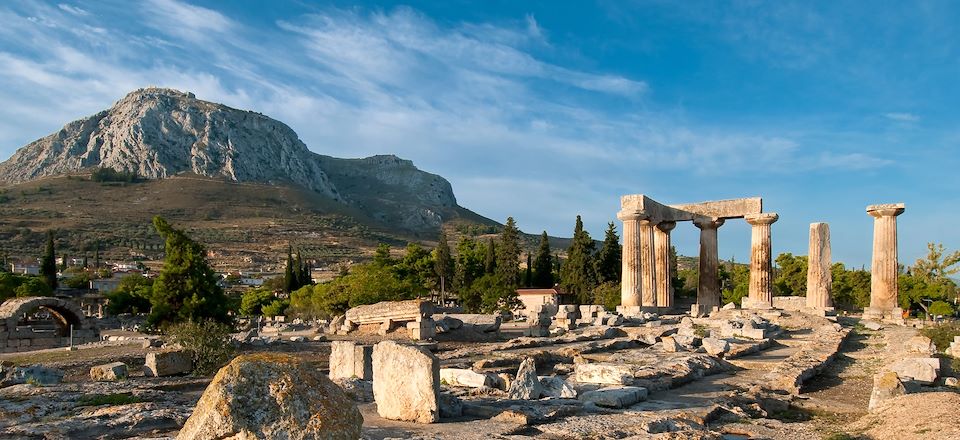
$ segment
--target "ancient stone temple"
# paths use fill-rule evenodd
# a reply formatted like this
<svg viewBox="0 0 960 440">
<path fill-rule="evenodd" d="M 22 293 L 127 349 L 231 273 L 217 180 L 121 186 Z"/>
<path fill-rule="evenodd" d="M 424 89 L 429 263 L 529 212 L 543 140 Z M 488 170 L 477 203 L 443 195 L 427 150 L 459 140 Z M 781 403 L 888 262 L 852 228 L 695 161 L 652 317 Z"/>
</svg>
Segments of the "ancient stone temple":
<svg viewBox="0 0 960 440">
<path fill-rule="evenodd" d="M 902 321 L 902 312 L 898 305 L 898 254 L 896 217 L 905 212 L 905 206 L 902 202 L 893 204 L 880 204 L 867 206 L 866 210 L 868 214 L 874 218 L 873 250 L 871 276 L 871 297 L 870 306 L 865 309 L 863 317 L 867 319 L 887 319 L 897 321 Z"/>
<path fill-rule="evenodd" d="M 691 222 L 700 230 L 700 272 L 697 299 L 694 312 L 698 315 L 720 307 L 721 298 L 718 271 L 719 261 L 717 231 L 728 219 L 747 218 L 756 228 L 754 232 L 755 263 L 753 257 L 751 276 L 751 296 L 758 298 L 758 304 L 769 308 L 771 271 L 770 226 L 777 218 L 776 214 L 762 212 L 762 199 L 758 197 L 674 205 L 662 204 L 642 194 L 622 196 L 618 217 L 623 223 L 623 253 L 620 313 L 630 317 L 644 312 L 674 308 L 674 290 L 670 283 L 670 235 L 679 222 Z M 753 288 L 755 277 L 757 287 L 755 295 Z"/>
</svg>

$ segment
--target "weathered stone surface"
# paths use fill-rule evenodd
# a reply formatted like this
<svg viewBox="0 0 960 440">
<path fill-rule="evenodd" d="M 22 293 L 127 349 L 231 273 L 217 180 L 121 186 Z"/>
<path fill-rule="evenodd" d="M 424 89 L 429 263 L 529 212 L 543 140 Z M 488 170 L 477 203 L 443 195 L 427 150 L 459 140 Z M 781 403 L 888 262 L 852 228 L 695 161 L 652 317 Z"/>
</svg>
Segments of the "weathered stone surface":
<svg viewBox="0 0 960 440">
<path fill-rule="evenodd" d="M 828 223 L 810 223 L 808 262 L 806 308 L 821 310 L 832 307 L 831 288 L 832 284 L 830 230 Z"/>
<path fill-rule="evenodd" d="M 633 383 L 633 374 L 629 366 L 620 364 L 604 363 L 581 363 L 575 365 L 575 381 L 582 383 L 609 384 L 614 385 L 628 385 Z"/>
<path fill-rule="evenodd" d="M 614 408 L 623 408 L 634 404 L 647 398 L 648 392 L 646 388 L 629 386 L 619 386 L 617 387 L 607 387 L 596 390 L 583 393 L 579 399 L 586 402 L 591 402 L 599 406 Z"/>
<path fill-rule="evenodd" d="M 670 336 L 662 336 L 660 339 L 661 345 L 661 349 L 665 352 L 676 352 L 682 349 L 674 337 Z"/>
<path fill-rule="evenodd" d="M 877 373 L 874 377 L 874 383 L 868 407 L 868 410 L 872 411 L 884 401 L 906 394 L 905 388 L 899 379 L 897 373 L 890 371 Z"/>
<path fill-rule="evenodd" d="M 445 316 L 461 321 L 464 326 L 460 327 L 464 330 L 469 330 L 482 333 L 489 333 L 498 331 L 502 322 L 502 316 L 498 314 L 485 315 L 487 314 L 449 314 Z"/>
<path fill-rule="evenodd" d="M 747 301 L 742 301 L 744 308 L 767 309 L 772 308 L 772 260 L 771 225 L 779 219 L 777 213 L 757 213 L 744 216 L 745 221 L 751 225 L 751 248 L 749 286 L 749 293 Z"/>
<path fill-rule="evenodd" d="M 940 368 L 940 360 L 937 358 L 906 358 L 895 362 L 885 367 L 889 370 L 894 372 L 902 379 L 910 379 L 921 384 L 930 385 L 934 383 L 938 376 Z"/>
<path fill-rule="evenodd" d="M 789 357 L 780 363 L 769 373 L 765 377 L 768 389 L 781 390 L 798 395 L 804 382 L 817 374 L 832 361 L 849 330 L 842 327 L 838 329 L 832 325 L 827 325 L 816 329 L 814 336 L 811 341 L 802 347 Z"/>
<path fill-rule="evenodd" d="M 111 363 L 95 366 L 90 369 L 90 378 L 94 381 L 114 381 L 127 378 L 128 376 L 128 366 L 122 362 Z"/>
<path fill-rule="evenodd" d="M 555 376 L 542 376 L 538 378 L 543 388 L 542 397 L 563 398 L 569 398 L 573 399 L 577 397 L 577 392 L 575 388 L 565 381 Z"/>
<path fill-rule="evenodd" d="M 487 373 L 478 373 L 468 369 L 450 368 L 440 368 L 440 378 L 441 382 L 451 386 L 459 386 L 476 388 L 485 387 L 495 387 L 497 382 L 494 375 Z"/>
<path fill-rule="evenodd" d="M 919 335 L 912 337 L 905 342 L 905 346 L 908 352 L 922 354 L 927 356 L 931 356 L 937 352 L 936 347 L 930 338 L 922 335 Z"/>
<path fill-rule="evenodd" d="M 728 341 L 722 339 L 714 338 L 703 338 L 701 342 L 702 347 L 706 350 L 707 353 L 713 356 L 721 356 L 731 349 Z"/>
<path fill-rule="evenodd" d="M 463 416 L 463 403 L 459 397 L 446 393 L 441 393 L 439 397 L 439 410 L 441 418 L 457 418 Z"/>
<path fill-rule="evenodd" d="M 281 438 L 286 439 L 359 439 L 363 420 L 355 404 L 332 382 L 309 364 L 292 356 L 272 353 L 266 354 L 240 355 L 218 372 L 201 397 L 193 413 L 177 436 L 179 440 L 250 439 Z"/>
<path fill-rule="evenodd" d="M 737 305 L 735 303 L 731 302 L 730 302 L 721 307 L 721 310 L 735 310 L 737 309 Z"/>
<path fill-rule="evenodd" d="M 871 297 L 870 306 L 865 310 L 864 315 L 880 318 L 903 319 L 896 315 L 898 292 L 898 246 L 896 217 L 904 212 L 905 208 L 904 203 L 896 204 L 872 205 L 867 207 L 867 213 L 874 218 L 873 251 L 871 270 Z"/>
<path fill-rule="evenodd" d="M 356 377 L 363 380 L 372 380 L 373 375 L 372 358 L 373 346 L 368 346 L 358 345 L 352 341 L 333 341 L 331 344 L 331 354 L 329 360 L 329 378 L 335 379 Z"/>
<path fill-rule="evenodd" d="M 381 324 L 388 320 L 398 323 L 402 322 L 419 321 L 432 316 L 433 312 L 433 305 L 429 301 L 417 300 L 409 300 L 405 301 L 385 301 L 374 304 L 354 307 L 348 310 L 345 315 L 345 325 L 374 324 Z"/>
<path fill-rule="evenodd" d="M 949 387 L 953 387 L 955 388 L 960 387 L 960 380 L 957 379 L 959 378 L 953 377 L 948 377 L 944 379 L 944 385 Z"/>
<path fill-rule="evenodd" d="M 873 321 L 861 321 L 864 326 L 864 327 L 870 330 L 877 331 L 881 330 L 883 327 L 879 322 Z"/>
<path fill-rule="evenodd" d="M 156 377 L 169 376 L 191 373 L 193 366 L 192 356 L 189 352 L 182 350 L 172 350 L 170 351 L 152 352 L 147 354 L 145 359 L 144 372 L 145 376 L 152 376 Z"/>
<path fill-rule="evenodd" d="M 421 423 L 432 423 L 439 420 L 439 393 L 440 385 L 439 362 L 435 355 L 424 349 L 403 345 L 393 341 L 384 341 L 374 345 L 373 356 L 373 389 L 379 415 L 383 418 Z"/>
<path fill-rule="evenodd" d="M 0 382 L 0 387 L 29 383 L 44 386 L 55 385 L 61 383 L 64 376 L 64 372 L 60 370 L 39 365 L 31 365 L 33 366 L 17 367 L 10 368 L 6 373 L 5 376 Z"/>
<path fill-rule="evenodd" d="M 537 399 L 543 394 L 543 388 L 536 373 L 536 367 L 534 358 L 527 357 L 521 364 L 514 380 L 510 385 L 508 393 L 510 399 L 522 399 L 524 400 Z"/>
</svg>

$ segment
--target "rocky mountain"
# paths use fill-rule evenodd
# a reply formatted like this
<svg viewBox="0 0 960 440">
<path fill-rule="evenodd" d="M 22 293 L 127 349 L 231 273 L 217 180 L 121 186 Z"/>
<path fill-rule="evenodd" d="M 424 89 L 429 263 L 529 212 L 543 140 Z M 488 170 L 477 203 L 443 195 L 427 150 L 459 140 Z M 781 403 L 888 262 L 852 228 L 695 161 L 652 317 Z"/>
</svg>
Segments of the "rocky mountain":
<svg viewBox="0 0 960 440">
<path fill-rule="evenodd" d="M 135 90 L 117 102 L 109 109 L 68 124 L 59 131 L 22 147 L 8 160 L 0 164 L 0 182 L 13 184 L 101 167 L 137 174 L 145 179 L 163 179 L 178 175 L 192 174 L 229 181 L 300 186 L 364 213 L 375 220 L 415 231 L 436 230 L 444 221 L 457 217 L 462 209 L 458 206 L 450 184 L 442 177 L 419 170 L 410 161 L 391 156 L 377 156 L 361 159 L 341 159 L 312 153 L 289 126 L 263 115 L 197 99 L 193 94 L 159 87 Z"/>
</svg>

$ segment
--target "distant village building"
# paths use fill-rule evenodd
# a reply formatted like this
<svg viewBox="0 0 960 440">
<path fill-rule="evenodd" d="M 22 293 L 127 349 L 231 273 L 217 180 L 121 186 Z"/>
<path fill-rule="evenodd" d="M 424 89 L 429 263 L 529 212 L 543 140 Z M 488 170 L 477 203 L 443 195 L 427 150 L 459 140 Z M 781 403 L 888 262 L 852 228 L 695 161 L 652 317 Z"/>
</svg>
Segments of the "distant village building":
<svg viewBox="0 0 960 440">
<path fill-rule="evenodd" d="M 90 288 L 98 291 L 102 293 L 107 292 L 115 291 L 119 286 L 122 277 L 113 277 L 109 278 L 94 279 L 90 281 Z"/>
<path fill-rule="evenodd" d="M 35 264 L 30 264 L 10 263 L 10 272 L 15 274 L 24 275 L 40 275 L 40 269 L 39 265 Z"/>
<path fill-rule="evenodd" d="M 556 312 L 557 305 L 570 303 L 570 295 L 559 291 L 554 288 L 548 289 L 517 289 L 518 297 L 523 306 L 519 313 L 527 315 L 529 311 L 538 309 L 545 306 L 550 310 L 551 314 Z"/>
</svg>

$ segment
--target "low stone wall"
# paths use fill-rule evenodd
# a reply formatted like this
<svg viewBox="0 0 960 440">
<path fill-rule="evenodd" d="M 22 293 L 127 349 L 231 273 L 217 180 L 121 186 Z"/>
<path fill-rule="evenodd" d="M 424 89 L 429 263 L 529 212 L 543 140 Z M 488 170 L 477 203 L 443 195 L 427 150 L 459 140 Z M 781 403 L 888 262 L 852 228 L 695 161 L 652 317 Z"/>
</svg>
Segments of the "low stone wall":
<svg viewBox="0 0 960 440">
<path fill-rule="evenodd" d="M 800 311 L 806 306 L 806 298 L 797 296 L 775 296 L 772 298 L 773 302 L 773 308 L 788 311 Z"/>
<path fill-rule="evenodd" d="M 823 326 L 816 330 L 816 337 L 810 342 L 782 362 L 766 376 L 768 388 L 785 391 L 794 394 L 799 394 L 803 383 L 816 375 L 832 361 L 850 330 L 846 328 L 839 328 L 837 324 Z"/>
</svg>

